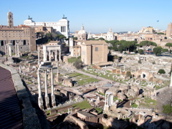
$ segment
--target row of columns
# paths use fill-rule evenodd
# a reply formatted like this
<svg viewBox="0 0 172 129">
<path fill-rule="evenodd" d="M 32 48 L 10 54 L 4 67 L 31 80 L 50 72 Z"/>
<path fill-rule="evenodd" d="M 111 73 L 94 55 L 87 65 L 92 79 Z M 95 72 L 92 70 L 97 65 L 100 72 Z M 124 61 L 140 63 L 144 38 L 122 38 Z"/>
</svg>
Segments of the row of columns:
<svg viewBox="0 0 172 129">
<path fill-rule="evenodd" d="M 44 108 L 43 105 L 43 101 L 42 94 L 41 85 L 40 81 L 41 83 L 40 73 L 41 71 L 39 67 L 37 74 L 38 82 L 38 103 L 39 107 L 43 109 Z M 43 71 L 45 75 L 44 78 L 45 82 L 44 83 L 45 97 L 44 95 L 45 99 L 45 104 L 46 108 L 50 108 L 49 98 L 48 93 L 48 88 L 47 79 L 48 81 L 47 76 L 47 70 L 49 69 L 47 69 L 43 70 Z M 50 68 L 51 84 L 50 82 L 51 86 L 51 103 L 53 107 L 57 105 L 56 104 L 54 92 L 54 83 L 53 72 L 53 68 Z"/>
<path fill-rule="evenodd" d="M 44 77 L 44 81 L 45 83 L 44 82 L 45 97 L 44 95 L 45 99 L 45 104 L 46 108 L 50 108 L 49 98 L 48 93 L 47 74 L 47 70 L 50 70 L 50 77 L 51 75 L 50 79 L 51 83 L 50 82 L 51 86 L 51 103 L 53 107 L 56 107 L 56 104 L 54 92 L 54 84 L 53 69 L 51 65 L 51 67 L 47 66 L 48 67 L 44 66 L 44 68 L 41 67 L 40 52 L 41 50 L 39 45 L 38 47 L 38 75 L 37 74 L 38 78 L 38 104 L 40 108 L 44 109 L 43 105 L 44 105 L 43 103 L 41 87 L 40 80 L 41 80 L 40 77 L 40 72 L 43 71 L 45 75 Z M 43 46 L 42 53 L 43 51 L 43 62 L 51 62 L 51 58 L 52 54 L 55 60 L 56 63 L 57 61 L 57 68 L 58 66 L 58 61 L 61 62 L 61 49 L 56 46 L 53 47 L 53 50 L 49 50 L 51 49 L 47 47 L 49 46 Z M 58 69 L 57 71 L 57 77 L 58 75 Z M 49 57 L 47 60 L 48 55 Z"/>
<path fill-rule="evenodd" d="M 54 52 L 55 52 L 55 57 L 54 57 L 56 62 L 59 62 L 57 61 L 61 62 L 62 61 L 61 58 L 61 52 L 59 49 L 59 60 L 57 59 L 57 55 L 58 55 L 57 51 L 58 50 L 54 51 L 51 52 L 51 51 L 48 52 L 48 51 L 44 51 L 43 49 L 43 60 L 44 62 L 49 61 L 51 62 L 51 56 L 52 52 Z M 41 51 L 39 45 L 38 47 L 38 66 L 40 63 L 40 53 Z M 49 56 L 49 60 L 47 60 L 47 52 L 50 53 L 48 54 Z"/>
<path fill-rule="evenodd" d="M 54 51 L 53 50 L 43 51 L 43 61 L 51 61 L 51 55 L 53 55 L 53 51 L 55 55 L 54 55 L 55 61 L 58 61 L 58 59 L 59 59 L 60 62 L 61 62 L 61 51 L 60 50 L 58 50 L 58 53 L 57 53 L 57 50 Z M 49 60 L 47 59 L 47 55 L 49 56 Z M 59 56 L 57 60 L 57 54 Z M 47 53 L 48 53 L 48 54 Z"/>
<path fill-rule="evenodd" d="M 5 51 L 6 55 L 10 56 L 11 58 L 12 54 L 12 46 L 13 46 L 11 42 L 10 43 L 6 43 L 5 46 Z M 20 52 L 19 45 L 19 41 L 16 41 L 15 44 L 14 48 L 14 52 L 16 57 L 20 57 Z M 21 42 L 21 41 L 20 40 L 20 42 Z"/>
</svg>

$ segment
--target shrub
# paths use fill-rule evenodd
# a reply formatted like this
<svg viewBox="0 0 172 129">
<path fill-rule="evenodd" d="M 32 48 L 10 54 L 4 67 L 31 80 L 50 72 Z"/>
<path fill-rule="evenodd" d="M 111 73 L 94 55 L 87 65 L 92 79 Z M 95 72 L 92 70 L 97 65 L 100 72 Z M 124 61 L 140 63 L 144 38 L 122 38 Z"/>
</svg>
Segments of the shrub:
<svg viewBox="0 0 172 129">
<path fill-rule="evenodd" d="M 138 52 L 140 54 L 144 54 L 144 51 L 141 49 L 139 49 Z"/>
<path fill-rule="evenodd" d="M 127 77 L 131 77 L 132 76 L 130 71 L 127 71 L 126 76 Z"/>
<path fill-rule="evenodd" d="M 158 73 L 161 74 L 165 74 L 165 70 L 163 69 L 159 69 Z"/>
<path fill-rule="evenodd" d="M 78 69 L 82 69 L 83 67 L 83 62 L 81 60 L 77 60 L 72 64 Z"/>
</svg>

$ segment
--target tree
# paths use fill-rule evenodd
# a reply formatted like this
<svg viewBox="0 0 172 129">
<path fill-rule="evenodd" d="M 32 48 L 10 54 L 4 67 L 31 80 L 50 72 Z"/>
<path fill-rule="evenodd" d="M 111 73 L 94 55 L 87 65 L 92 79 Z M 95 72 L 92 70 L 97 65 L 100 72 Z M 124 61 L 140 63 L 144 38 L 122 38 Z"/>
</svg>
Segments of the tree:
<svg viewBox="0 0 172 129">
<path fill-rule="evenodd" d="M 52 40 L 53 38 L 52 33 L 48 33 L 44 36 L 49 40 Z"/>
<path fill-rule="evenodd" d="M 44 32 L 37 32 L 36 35 L 37 38 L 43 38 L 44 36 Z"/>
<path fill-rule="evenodd" d="M 118 51 L 120 51 L 122 53 L 125 49 L 123 48 L 125 47 L 121 45 L 121 46 L 118 47 Z"/>
<path fill-rule="evenodd" d="M 73 37 L 74 41 L 75 40 L 79 39 L 77 37 Z"/>
<path fill-rule="evenodd" d="M 161 55 L 162 49 L 162 47 L 158 46 L 159 47 L 155 47 L 153 50 L 154 53 L 157 57 L 157 55 Z"/>
<path fill-rule="evenodd" d="M 168 52 L 168 49 L 162 49 L 162 52 Z"/>
<path fill-rule="evenodd" d="M 99 38 L 99 40 L 106 40 L 103 38 Z"/>
<path fill-rule="evenodd" d="M 163 69 L 159 69 L 158 73 L 161 74 L 165 74 L 165 70 Z"/>
<path fill-rule="evenodd" d="M 110 41 L 106 41 L 106 42 L 111 44 L 110 50 L 111 49 L 113 49 L 115 51 L 121 51 L 119 52 L 128 51 L 132 52 L 136 51 L 137 42 L 135 41 L 128 41 L 122 40 L 120 41 L 116 40 L 112 40 Z"/>
<path fill-rule="evenodd" d="M 148 41 L 143 41 L 141 42 L 140 42 L 139 46 L 156 46 L 158 45 L 154 42 Z"/>
<path fill-rule="evenodd" d="M 166 43 L 165 47 L 166 46 L 169 47 L 170 51 L 171 54 L 171 49 L 170 48 L 172 47 L 172 43 Z"/>
<path fill-rule="evenodd" d="M 90 38 L 87 40 L 95 40 L 95 38 Z"/>
<path fill-rule="evenodd" d="M 79 59 L 77 59 L 73 64 L 74 67 L 75 65 L 75 68 L 80 69 L 84 68 L 83 67 L 83 62 Z"/>
<path fill-rule="evenodd" d="M 144 53 L 143 49 L 139 49 L 138 52 L 140 54 L 144 54 Z"/>
<path fill-rule="evenodd" d="M 55 37 L 59 40 L 66 39 L 66 37 L 65 36 L 61 34 L 57 34 Z"/>
</svg>

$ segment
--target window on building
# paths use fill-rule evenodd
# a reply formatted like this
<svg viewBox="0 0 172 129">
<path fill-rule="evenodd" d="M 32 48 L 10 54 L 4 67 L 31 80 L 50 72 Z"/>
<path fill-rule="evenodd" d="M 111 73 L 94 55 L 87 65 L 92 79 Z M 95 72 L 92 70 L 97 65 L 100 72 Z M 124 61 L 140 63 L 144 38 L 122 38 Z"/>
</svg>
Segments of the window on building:
<svg viewBox="0 0 172 129">
<path fill-rule="evenodd" d="M 13 40 L 12 44 L 15 45 L 15 40 Z"/>
<path fill-rule="evenodd" d="M 26 40 L 23 40 L 23 45 L 26 45 Z"/>
<path fill-rule="evenodd" d="M 66 27 L 65 26 L 61 26 L 61 32 L 66 32 Z"/>
<path fill-rule="evenodd" d="M 98 51 L 98 47 L 95 47 L 95 51 Z"/>
<path fill-rule="evenodd" d="M 4 42 L 2 40 L 1 42 L 1 46 L 4 46 Z"/>
<path fill-rule="evenodd" d="M 143 78 L 146 78 L 146 76 L 147 75 L 143 74 Z"/>
</svg>

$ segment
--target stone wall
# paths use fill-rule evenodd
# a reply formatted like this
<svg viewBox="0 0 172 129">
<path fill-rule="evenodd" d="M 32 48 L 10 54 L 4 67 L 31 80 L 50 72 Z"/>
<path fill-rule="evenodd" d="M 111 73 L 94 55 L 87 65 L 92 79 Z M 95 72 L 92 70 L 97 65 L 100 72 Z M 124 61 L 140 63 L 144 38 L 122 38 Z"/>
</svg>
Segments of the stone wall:
<svg viewBox="0 0 172 129">
<path fill-rule="evenodd" d="M 23 84 L 19 75 L 16 70 L 12 67 L 10 67 L 0 63 L 0 66 L 10 71 L 12 76 L 12 78 L 14 85 L 19 101 L 20 101 L 23 108 L 22 110 L 23 122 L 24 129 L 41 129 L 40 123 L 37 115 L 35 110 L 32 106 L 29 96 L 28 91 L 27 93 L 26 89 Z"/>
</svg>

